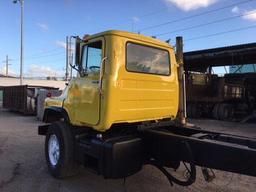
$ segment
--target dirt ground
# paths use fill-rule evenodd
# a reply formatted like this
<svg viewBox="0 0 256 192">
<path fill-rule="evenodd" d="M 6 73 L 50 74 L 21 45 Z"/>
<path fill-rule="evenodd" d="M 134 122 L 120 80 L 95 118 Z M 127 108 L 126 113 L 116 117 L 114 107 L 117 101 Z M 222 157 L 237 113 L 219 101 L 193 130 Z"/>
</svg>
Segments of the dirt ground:
<svg viewBox="0 0 256 192">
<path fill-rule="evenodd" d="M 218 171 L 215 172 L 217 178 L 212 182 L 208 183 L 204 181 L 199 167 L 197 180 L 191 187 L 183 187 L 175 185 L 172 188 L 165 177 L 156 169 L 150 166 L 145 166 L 142 171 L 133 176 L 127 178 L 125 184 L 123 179 L 117 180 L 105 180 L 100 176 L 98 176 L 83 168 L 82 167 L 79 175 L 65 180 L 58 180 L 51 177 L 48 172 L 45 161 L 44 154 L 44 137 L 37 135 L 37 127 L 40 123 L 35 117 L 27 116 L 23 116 L 0 109 L 0 192 L 31 192 L 40 191 L 54 192 L 59 191 L 64 192 L 69 191 L 82 192 L 113 192 L 117 191 L 132 192 L 163 192 L 167 191 L 172 192 L 231 192 L 252 192 L 256 191 L 256 178 L 241 175 Z M 221 122 L 210 120 L 198 120 L 192 122 L 206 129 L 210 129 L 220 131 L 254 137 L 256 138 L 256 124 L 244 124 Z"/>
</svg>

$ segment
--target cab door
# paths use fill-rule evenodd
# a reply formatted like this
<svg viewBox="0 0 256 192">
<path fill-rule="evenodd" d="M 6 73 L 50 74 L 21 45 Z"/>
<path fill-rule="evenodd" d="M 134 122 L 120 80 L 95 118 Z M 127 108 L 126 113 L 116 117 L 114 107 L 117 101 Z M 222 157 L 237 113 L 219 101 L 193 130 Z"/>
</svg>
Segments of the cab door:
<svg viewBox="0 0 256 192">
<path fill-rule="evenodd" d="M 97 125 L 100 119 L 100 83 L 101 63 L 103 56 L 104 52 L 103 48 L 104 46 L 104 42 L 103 38 L 97 38 L 92 40 L 91 40 L 82 47 L 81 67 L 82 73 L 75 81 L 73 84 L 73 88 L 76 93 L 77 98 L 74 98 L 74 103 L 76 107 L 75 112 L 75 117 L 76 121 L 82 124 Z"/>
</svg>

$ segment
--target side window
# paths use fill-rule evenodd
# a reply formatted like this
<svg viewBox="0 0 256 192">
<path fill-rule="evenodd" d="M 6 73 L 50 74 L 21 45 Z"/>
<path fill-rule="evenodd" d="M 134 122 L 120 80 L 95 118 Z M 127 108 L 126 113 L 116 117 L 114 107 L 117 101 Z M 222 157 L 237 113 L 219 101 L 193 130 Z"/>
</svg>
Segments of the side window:
<svg viewBox="0 0 256 192">
<path fill-rule="evenodd" d="M 94 72 L 95 72 L 99 71 L 102 57 L 102 42 L 100 41 L 96 42 L 95 42 L 85 45 L 83 48 L 82 65 L 83 70 L 87 73 Z"/>
<path fill-rule="evenodd" d="M 169 52 L 166 50 L 153 47 L 145 46 L 137 44 L 131 43 L 127 43 L 126 60 L 126 69 L 131 72 L 135 72 L 151 74 L 162 75 L 170 75 L 170 65 Z"/>
</svg>

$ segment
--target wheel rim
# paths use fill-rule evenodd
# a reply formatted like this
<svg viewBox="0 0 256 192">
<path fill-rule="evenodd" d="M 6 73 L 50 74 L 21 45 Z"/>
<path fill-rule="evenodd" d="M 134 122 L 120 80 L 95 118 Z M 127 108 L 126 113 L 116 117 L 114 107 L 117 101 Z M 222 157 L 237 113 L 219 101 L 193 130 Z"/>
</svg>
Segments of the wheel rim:
<svg viewBox="0 0 256 192">
<path fill-rule="evenodd" d="M 56 166 L 59 160 L 60 152 L 59 142 L 57 136 L 55 135 L 51 135 L 48 142 L 48 154 L 50 162 L 52 166 Z"/>
</svg>

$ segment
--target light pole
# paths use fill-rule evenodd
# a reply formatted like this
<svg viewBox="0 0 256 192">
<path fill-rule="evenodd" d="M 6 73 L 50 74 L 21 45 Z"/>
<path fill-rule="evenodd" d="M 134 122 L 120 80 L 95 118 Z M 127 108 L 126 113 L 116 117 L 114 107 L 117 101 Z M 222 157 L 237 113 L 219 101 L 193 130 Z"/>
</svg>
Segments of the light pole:
<svg viewBox="0 0 256 192">
<path fill-rule="evenodd" d="M 21 20 L 20 33 L 21 37 L 19 38 L 21 38 L 20 57 L 20 85 L 23 85 L 23 54 L 24 56 L 23 49 L 23 20 L 24 4 L 24 0 L 13 0 L 13 4 L 14 2 L 15 4 L 19 2 L 21 6 Z"/>
</svg>

